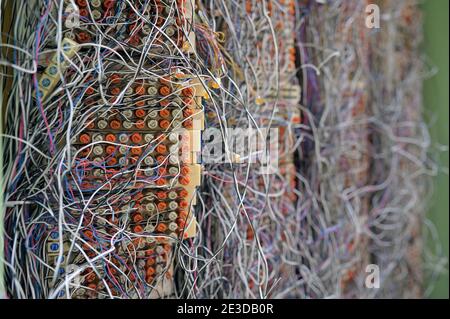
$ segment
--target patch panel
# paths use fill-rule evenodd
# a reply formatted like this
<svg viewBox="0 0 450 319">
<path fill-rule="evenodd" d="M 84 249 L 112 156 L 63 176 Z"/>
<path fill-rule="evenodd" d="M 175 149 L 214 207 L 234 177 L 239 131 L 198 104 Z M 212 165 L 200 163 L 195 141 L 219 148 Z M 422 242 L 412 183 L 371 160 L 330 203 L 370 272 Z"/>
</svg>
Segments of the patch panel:
<svg viewBox="0 0 450 319">
<path fill-rule="evenodd" d="M 47 67 L 44 72 L 40 77 L 39 82 L 39 89 L 35 96 L 40 99 L 43 100 L 52 92 L 57 84 L 60 83 L 61 76 L 64 76 L 64 71 L 68 68 L 70 59 L 74 57 L 79 50 L 78 43 L 75 42 L 67 38 L 63 38 L 61 45 L 61 54 L 55 53 L 51 59 L 51 63 Z"/>
<path fill-rule="evenodd" d="M 108 288 L 114 296 L 118 294 L 120 285 L 135 281 L 140 277 L 146 284 L 154 286 L 162 276 L 164 281 L 156 285 L 155 289 L 149 289 L 151 297 L 171 291 L 163 287 L 172 277 L 173 267 L 170 263 L 173 243 L 177 240 L 195 236 L 195 220 L 192 209 L 196 202 L 195 190 L 200 184 L 201 166 L 196 164 L 200 147 L 201 132 L 204 128 L 202 100 L 206 94 L 201 81 L 176 69 L 172 72 L 155 74 L 151 76 L 124 74 L 118 64 L 110 63 L 105 71 L 108 77 L 101 81 L 93 75 L 85 77 L 83 89 L 79 90 L 81 97 L 77 105 L 79 114 L 94 113 L 86 117 L 84 130 L 72 137 L 71 153 L 74 159 L 69 186 L 87 195 L 95 191 L 101 199 L 105 195 L 105 203 L 95 199 L 90 203 L 89 214 L 85 213 L 79 233 L 78 245 L 85 255 L 91 258 L 108 248 L 109 242 L 120 227 L 134 239 L 115 243 L 115 257 L 109 257 L 106 266 L 87 267 L 80 274 L 76 288 L 72 293 L 75 298 L 105 297 Z M 146 18 L 151 20 L 159 13 L 156 25 L 162 33 L 156 37 L 156 43 L 165 44 L 168 49 L 173 45 L 186 49 L 184 36 L 179 31 L 180 26 L 188 23 L 179 15 L 180 5 L 185 1 L 177 1 L 177 6 L 166 6 L 160 1 L 151 2 L 143 14 L 142 23 L 130 22 L 139 18 L 125 2 L 111 1 L 82 1 L 77 1 L 79 16 L 79 25 L 66 25 L 64 44 L 71 44 L 65 55 L 72 57 L 76 51 L 70 48 L 78 48 L 81 57 L 87 45 L 93 41 L 97 33 L 90 22 L 102 23 L 99 30 L 106 35 L 114 34 L 115 41 L 139 50 L 144 47 L 147 39 L 155 30 L 151 23 L 144 22 Z M 41 91 L 52 92 L 58 82 L 49 79 L 58 73 L 54 64 L 49 64 L 39 82 Z M 56 254 L 60 244 L 54 240 L 52 231 L 46 249 L 49 256 Z M 83 267 L 83 254 L 74 254 L 68 264 L 74 267 Z M 111 189 L 119 188 L 125 192 L 135 192 L 132 196 L 115 196 L 109 194 Z M 149 56 L 154 60 L 157 50 L 149 50 Z M 136 256 L 138 262 L 131 264 L 130 254 Z M 65 69 L 67 65 L 63 56 L 60 61 Z M 191 32 L 190 41 L 194 40 Z M 99 242 L 98 237 L 105 238 Z M 65 248 L 69 242 L 64 241 Z"/>
</svg>

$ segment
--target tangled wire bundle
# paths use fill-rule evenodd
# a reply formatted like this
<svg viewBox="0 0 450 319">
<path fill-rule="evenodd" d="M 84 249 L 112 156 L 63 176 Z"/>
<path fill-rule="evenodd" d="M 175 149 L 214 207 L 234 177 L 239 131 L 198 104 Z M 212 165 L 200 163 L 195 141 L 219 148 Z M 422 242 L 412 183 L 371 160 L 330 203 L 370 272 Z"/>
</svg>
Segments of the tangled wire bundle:
<svg viewBox="0 0 450 319">
<path fill-rule="evenodd" d="M 367 28 L 365 9 L 369 1 L 223 0 L 32 0 L 22 1 L 0 0 L 2 15 L 2 66 L 3 146 L 4 262 L 7 296 L 14 298 L 362 298 L 421 297 L 430 292 L 424 278 L 435 278 L 446 264 L 433 226 L 425 217 L 433 177 L 440 169 L 432 157 L 436 150 L 430 139 L 421 96 L 422 82 L 428 70 L 421 52 L 422 22 L 416 1 L 378 1 L 382 14 L 381 29 Z M 377 265 L 380 272 L 380 289 L 367 289 L 367 265 Z M 435 244 L 432 250 L 423 245 L 427 237 Z"/>
</svg>

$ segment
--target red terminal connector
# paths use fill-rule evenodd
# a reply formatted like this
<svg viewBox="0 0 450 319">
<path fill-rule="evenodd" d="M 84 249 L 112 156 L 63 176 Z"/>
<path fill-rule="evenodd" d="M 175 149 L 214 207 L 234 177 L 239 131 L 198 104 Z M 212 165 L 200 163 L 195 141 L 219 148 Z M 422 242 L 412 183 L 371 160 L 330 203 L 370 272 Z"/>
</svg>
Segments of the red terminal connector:
<svg viewBox="0 0 450 319">
<path fill-rule="evenodd" d="M 158 191 L 157 194 L 158 199 L 163 200 L 167 198 L 167 192 L 163 191 Z"/>
<path fill-rule="evenodd" d="M 114 153 L 116 151 L 116 147 L 112 145 L 108 145 L 106 148 L 106 153 L 110 155 Z"/>
<path fill-rule="evenodd" d="M 159 122 L 159 126 L 163 129 L 168 129 L 170 125 L 170 122 L 167 120 L 164 119 Z"/>
<path fill-rule="evenodd" d="M 190 178 L 185 176 L 180 176 L 179 179 L 179 183 L 183 185 L 188 185 L 190 182 Z"/>
<path fill-rule="evenodd" d="M 190 205 L 189 204 L 186 200 L 183 200 L 179 201 L 179 207 L 182 208 L 186 208 Z"/>
<path fill-rule="evenodd" d="M 164 109 L 160 111 L 159 110 L 159 115 L 163 118 L 168 118 L 170 115 L 170 111 L 168 109 Z"/>
<path fill-rule="evenodd" d="M 188 88 L 184 88 L 182 91 L 182 94 L 187 97 L 192 97 L 194 93 L 193 89 L 190 87 L 186 87 Z"/>
<path fill-rule="evenodd" d="M 164 202 L 159 202 L 157 205 L 158 210 L 161 211 L 162 211 L 166 210 L 167 206 L 168 205 Z"/>
<path fill-rule="evenodd" d="M 105 137 L 106 141 L 111 142 L 115 142 L 116 140 L 116 135 L 114 134 L 107 134 Z"/>
<path fill-rule="evenodd" d="M 166 184 L 166 180 L 163 178 L 159 178 L 155 183 L 157 184 L 155 185 L 162 186 Z"/>
<path fill-rule="evenodd" d="M 167 86 L 161 86 L 159 90 L 159 92 L 162 96 L 166 96 L 170 94 L 171 93 L 171 89 Z"/>
<path fill-rule="evenodd" d="M 193 127 L 193 123 L 192 119 L 188 119 L 183 122 L 183 126 L 188 129 L 194 128 Z"/>
<path fill-rule="evenodd" d="M 130 138 L 133 143 L 138 144 L 142 141 L 142 135 L 139 133 L 133 133 Z"/>
<path fill-rule="evenodd" d="M 136 223 L 138 223 L 142 221 L 143 220 L 143 216 L 141 214 L 137 213 L 133 215 L 133 221 Z"/>
<path fill-rule="evenodd" d="M 148 267 L 146 271 L 147 278 L 152 276 L 155 272 L 155 269 L 152 267 Z"/>
<path fill-rule="evenodd" d="M 142 153 L 142 149 L 139 147 L 135 147 L 131 148 L 131 154 L 136 155 L 141 155 Z M 137 161 L 135 158 L 135 162 Z"/>
<path fill-rule="evenodd" d="M 95 92 L 94 91 L 93 87 L 89 86 L 86 90 L 85 92 L 87 95 L 91 95 Z"/>
<path fill-rule="evenodd" d="M 143 86 L 139 86 L 135 88 L 135 93 L 139 95 L 143 95 L 145 92 L 145 88 Z"/>
<path fill-rule="evenodd" d="M 85 17 L 87 17 L 89 14 L 88 10 L 84 8 L 80 8 L 82 9 L 79 9 L 79 15 Z"/>
<path fill-rule="evenodd" d="M 139 109 L 135 111 L 135 113 L 136 117 L 141 118 L 145 117 L 146 113 L 146 111 L 142 109 Z"/>
<path fill-rule="evenodd" d="M 144 129 L 145 125 L 145 121 L 143 120 L 137 120 L 135 124 L 136 128 L 140 129 Z"/>
<path fill-rule="evenodd" d="M 166 146 L 162 144 L 160 144 L 156 147 L 156 151 L 161 154 L 165 154 L 167 150 Z"/>
<path fill-rule="evenodd" d="M 188 196 L 188 192 L 184 189 L 183 189 L 179 191 L 179 196 L 182 198 L 186 198 Z"/>
<path fill-rule="evenodd" d="M 110 158 L 107 162 L 107 163 L 109 166 L 113 166 L 117 164 L 117 159 L 113 157 L 114 158 Z"/>
<path fill-rule="evenodd" d="M 170 101 L 169 101 L 165 99 L 161 100 L 159 104 L 160 104 L 161 107 L 168 107 L 170 105 Z"/>
<path fill-rule="evenodd" d="M 117 96 L 115 95 L 119 95 L 121 91 L 121 89 L 119 87 L 115 87 L 111 89 L 111 94 Z"/>
<path fill-rule="evenodd" d="M 105 10 L 112 9 L 115 4 L 115 0 L 104 0 L 103 2 L 103 6 Z"/>
<path fill-rule="evenodd" d="M 167 169 L 164 167 L 160 167 L 158 170 L 159 176 L 166 176 L 167 174 Z"/>
<path fill-rule="evenodd" d="M 187 220 L 188 214 L 188 212 L 184 210 L 180 210 L 178 214 L 179 219 L 183 220 Z"/>
<path fill-rule="evenodd" d="M 187 106 L 189 107 L 190 105 L 191 107 L 194 101 L 193 98 L 187 97 L 185 98 L 183 98 L 183 103 Z"/>
<path fill-rule="evenodd" d="M 153 258 L 148 258 L 146 262 L 146 266 L 149 267 L 153 266 L 155 263 L 155 259 Z"/>
<path fill-rule="evenodd" d="M 112 120 L 110 123 L 110 127 L 113 129 L 118 130 L 116 129 L 120 129 L 121 125 L 120 121 L 116 120 Z"/>
<path fill-rule="evenodd" d="M 87 33 L 83 32 L 79 32 L 81 33 L 78 33 L 76 37 L 77 37 L 78 41 L 82 43 L 90 42 L 90 37 Z"/>
<path fill-rule="evenodd" d="M 160 223 L 156 228 L 157 231 L 160 232 L 165 232 L 167 230 L 167 226 L 163 223 Z"/>
<path fill-rule="evenodd" d="M 120 75 L 116 74 L 112 74 L 110 78 L 111 82 L 111 83 L 116 84 L 120 83 L 121 82 L 121 78 Z"/>
<path fill-rule="evenodd" d="M 190 117 L 194 114 L 194 110 L 192 109 L 186 108 L 183 110 L 183 114 L 185 118 L 189 118 Z"/>
<path fill-rule="evenodd" d="M 142 233 L 143 231 L 143 227 L 139 225 L 136 225 L 133 229 L 135 233 Z"/>
<path fill-rule="evenodd" d="M 81 134 L 79 139 L 82 144 L 86 144 L 90 143 L 91 139 L 90 135 L 86 133 L 82 134 Z"/>
<path fill-rule="evenodd" d="M 181 174 L 185 176 L 189 174 L 191 170 L 190 169 L 188 166 L 183 166 L 181 169 Z"/>
</svg>

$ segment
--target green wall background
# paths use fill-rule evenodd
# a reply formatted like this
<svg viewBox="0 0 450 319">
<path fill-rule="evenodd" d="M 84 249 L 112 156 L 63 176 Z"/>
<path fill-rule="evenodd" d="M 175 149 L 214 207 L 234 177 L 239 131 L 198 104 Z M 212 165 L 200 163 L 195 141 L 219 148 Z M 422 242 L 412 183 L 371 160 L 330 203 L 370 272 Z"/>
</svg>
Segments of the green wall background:
<svg viewBox="0 0 450 319">
<path fill-rule="evenodd" d="M 424 84 L 424 88 L 425 116 L 433 114 L 435 122 L 431 129 L 432 135 L 434 141 L 445 145 L 449 145 L 449 0 L 428 0 L 423 4 L 424 16 L 424 34 L 425 38 L 424 49 L 431 63 L 438 68 L 438 73 L 431 78 L 426 80 Z M 440 171 L 435 184 L 435 191 L 430 209 L 429 216 L 436 226 L 443 246 L 444 251 L 448 260 L 449 252 L 449 176 Z M 446 265 L 447 273 L 440 276 L 429 298 L 449 298 L 449 287 L 448 264 Z M 449 159 L 448 152 L 444 152 L 440 158 L 441 160 L 440 164 L 447 168 L 449 167 Z"/>
</svg>

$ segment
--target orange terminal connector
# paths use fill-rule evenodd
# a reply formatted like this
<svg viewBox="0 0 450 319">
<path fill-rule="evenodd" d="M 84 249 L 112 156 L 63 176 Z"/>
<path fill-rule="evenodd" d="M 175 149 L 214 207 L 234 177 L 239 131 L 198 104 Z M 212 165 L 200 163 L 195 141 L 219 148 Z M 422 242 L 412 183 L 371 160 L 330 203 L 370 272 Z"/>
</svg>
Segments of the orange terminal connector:
<svg viewBox="0 0 450 319">
<path fill-rule="evenodd" d="M 164 167 L 160 167 L 158 170 L 159 175 L 162 176 L 166 176 L 167 174 L 167 169 Z"/>
<path fill-rule="evenodd" d="M 168 205 L 164 202 L 159 202 L 157 206 L 159 211 L 163 211 L 166 210 L 167 206 Z"/>
<path fill-rule="evenodd" d="M 120 121 L 116 120 L 112 120 L 110 123 L 110 126 L 111 128 L 116 130 L 120 128 L 121 126 L 121 125 Z"/>
<path fill-rule="evenodd" d="M 182 198 L 186 198 L 188 196 L 188 192 L 184 189 L 183 189 L 179 191 L 179 196 Z"/>
<path fill-rule="evenodd" d="M 117 164 L 117 159 L 113 157 L 114 158 L 109 159 L 107 163 L 109 166 L 113 166 Z"/>
<path fill-rule="evenodd" d="M 110 78 L 111 82 L 111 83 L 116 84 L 120 83 L 121 79 L 120 75 L 116 74 L 112 74 Z"/>
<path fill-rule="evenodd" d="M 188 107 L 192 105 L 194 100 L 192 98 L 188 97 L 184 98 L 183 97 L 183 102 L 187 107 L 188 105 Z"/>
<path fill-rule="evenodd" d="M 165 76 L 161 78 L 160 77 L 159 82 L 163 85 L 169 85 L 170 83 L 170 76 Z"/>
<path fill-rule="evenodd" d="M 159 232 L 165 232 L 167 230 L 167 226 L 165 224 L 161 223 L 156 227 L 156 230 Z"/>
<path fill-rule="evenodd" d="M 146 111 L 142 109 L 139 109 L 135 111 L 135 112 L 136 117 L 143 118 L 141 117 L 145 117 L 146 113 Z"/>
<path fill-rule="evenodd" d="M 77 34 L 77 38 L 79 42 L 83 43 L 85 42 L 89 42 L 90 38 L 90 36 L 84 32 L 81 32 Z"/>
<path fill-rule="evenodd" d="M 91 139 L 90 135 L 86 133 L 82 134 L 81 133 L 79 140 L 80 138 L 80 142 L 84 144 L 86 144 L 90 143 Z"/>
<path fill-rule="evenodd" d="M 170 122 L 169 121 L 164 119 L 165 120 L 161 120 L 159 123 L 159 126 L 163 129 L 165 129 L 169 128 L 170 124 Z"/>
<path fill-rule="evenodd" d="M 188 212 L 184 210 L 180 210 L 178 214 L 179 219 L 186 220 L 188 216 Z"/>
<path fill-rule="evenodd" d="M 148 258 L 146 262 L 146 266 L 149 267 L 154 265 L 155 263 L 155 259 L 153 258 Z"/>
<path fill-rule="evenodd" d="M 156 157 L 158 163 L 163 163 L 165 161 L 166 157 L 167 156 L 160 155 L 158 157 L 157 155 L 157 159 Z"/>
<path fill-rule="evenodd" d="M 114 95 L 119 95 L 121 91 L 122 90 L 118 87 L 115 87 L 111 89 L 111 94 Z"/>
<path fill-rule="evenodd" d="M 87 17 L 89 14 L 88 10 L 84 8 L 80 9 L 79 10 L 79 15 L 85 17 Z"/>
<path fill-rule="evenodd" d="M 188 119 L 184 121 L 183 124 L 184 127 L 189 129 L 193 127 L 193 121 L 190 119 Z"/>
<path fill-rule="evenodd" d="M 183 229 L 184 228 L 186 224 L 185 220 L 178 219 L 177 222 L 178 225 L 180 229 Z"/>
<path fill-rule="evenodd" d="M 112 154 L 116 151 L 116 147 L 111 145 L 108 145 L 106 148 L 106 153 L 108 154 Z"/>
<path fill-rule="evenodd" d="M 92 272 L 90 273 L 86 276 L 86 280 L 87 282 L 91 282 L 95 281 L 96 277 L 95 273 Z"/>
<path fill-rule="evenodd" d="M 142 140 L 142 135 L 139 133 L 133 133 L 130 138 L 133 143 L 137 144 L 141 142 Z"/>
<path fill-rule="evenodd" d="M 189 174 L 191 170 L 190 169 L 188 166 L 183 166 L 181 169 L 181 174 L 185 176 Z"/>
<path fill-rule="evenodd" d="M 142 153 L 142 148 L 138 147 L 135 147 L 131 148 L 131 154 L 136 155 L 141 155 Z"/>
<path fill-rule="evenodd" d="M 164 99 L 162 100 L 161 100 L 159 104 L 160 104 L 161 107 L 165 107 L 169 106 L 170 103 L 171 102 L 165 99 Z"/>
<path fill-rule="evenodd" d="M 181 200 L 179 203 L 179 207 L 182 208 L 186 208 L 190 205 L 189 204 L 186 200 Z"/>
<path fill-rule="evenodd" d="M 165 191 L 158 191 L 157 194 L 158 199 L 163 200 L 167 198 L 167 192 Z"/>
<path fill-rule="evenodd" d="M 161 86 L 159 90 L 159 92 L 162 96 L 166 96 L 170 94 L 171 92 L 170 88 L 167 86 Z"/>
<path fill-rule="evenodd" d="M 194 113 L 194 110 L 192 109 L 186 108 L 183 110 L 183 114 L 185 118 L 191 117 Z"/>
<path fill-rule="evenodd" d="M 146 271 L 147 276 L 151 276 L 155 273 L 155 269 L 152 267 L 148 267 Z"/>
<path fill-rule="evenodd" d="M 188 88 L 184 88 L 182 91 L 182 94 L 187 97 L 192 97 L 194 93 L 193 89 L 190 87 L 186 87 Z"/>
<path fill-rule="evenodd" d="M 90 230 L 86 230 L 85 232 L 84 230 L 84 235 L 89 238 L 92 239 L 93 237 L 93 232 Z"/>
<path fill-rule="evenodd" d="M 85 92 L 86 92 L 87 95 L 92 95 L 94 92 L 93 86 L 92 88 L 91 86 L 87 88 Z"/>
<path fill-rule="evenodd" d="M 139 86 L 135 88 L 135 93 L 139 95 L 143 95 L 145 92 L 145 88 L 143 86 Z"/>
<path fill-rule="evenodd" d="M 113 8 L 114 4 L 115 4 L 115 0 L 104 0 L 103 2 L 103 6 L 105 10 L 107 10 Z"/>
<path fill-rule="evenodd" d="M 142 221 L 143 220 L 143 216 L 141 214 L 137 213 L 133 215 L 133 221 L 136 223 L 138 223 Z"/>
<path fill-rule="evenodd" d="M 136 121 L 135 126 L 137 127 L 135 128 L 142 129 L 145 127 L 145 121 L 141 119 L 141 120 Z"/>
<path fill-rule="evenodd" d="M 157 153 L 161 154 L 165 154 L 167 150 L 167 147 L 165 145 L 161 144 L 159 144 L 156 148 Z"/>
<path fill-rule="evenodd" d="M 168 118 L 170 115 L 170 111 L 166 109 L 162 109 L 164 110 L 159 111 L 159 115 L 164 118 Z"/>
<path fill-rule="evenodd" d="M 133 228 L 133 229 L 135 233 L 142 233 L 143 231 L 143 227 L 139 225 L 138 225 Z"/>
<path fill-rule="evenodd" d="M 116 141 L 116 137 L 115 134 L 107 134 L 105 137 L 106 141 L 110 142 L 114 142 Z"/>
</svg>

